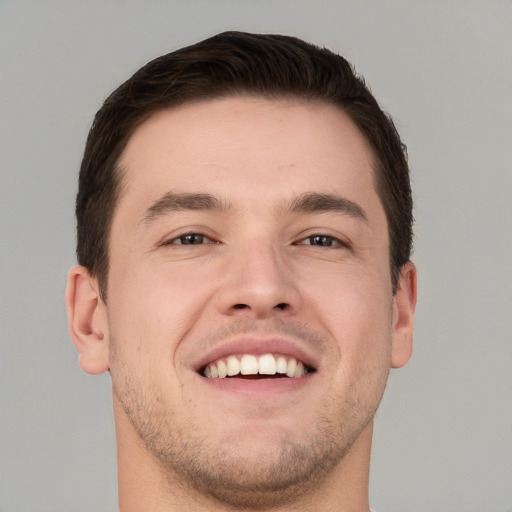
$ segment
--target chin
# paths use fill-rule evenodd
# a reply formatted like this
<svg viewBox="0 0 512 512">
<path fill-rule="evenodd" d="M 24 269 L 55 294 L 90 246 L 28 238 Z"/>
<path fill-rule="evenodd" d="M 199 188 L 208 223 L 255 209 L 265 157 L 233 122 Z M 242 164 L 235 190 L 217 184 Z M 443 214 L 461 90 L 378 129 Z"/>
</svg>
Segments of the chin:
<svg viewBox="0 0 512 512">
<path fill-rule="evenodd" d="M 181 461 L 180 467 L 176 467 L 176 458 L 172 461 L 174 471 L 178 471 L 192 486 L 204 496 L 237 508 L 246 507 L 263 508 L 291 503 L 313 489 L 324 476 L 330 473 L 343 457 L 344 453 L 340 446 L 334 447 L 324 439 L 309 440 L 303 443 L 297 443 L 284 439 L 277 443 L 275 438 L 264 440 L 253 438 L 252 442 L 240 443 L 231 439 L 228 446 L 212 451 L 204 446 L 199 448 L 192 458 L 185 457 Z"/>
<path fill-rule="evenodd" d="M 169 475 L 177 476 L 184 487 L 192 488 L 207 500 L 225 504 L 238 509 L 243 508 L 263 509 L 292 503 L 307 494 L 315 491 L 327 477 L 333 473 L 355 441 L 366 423 L 360 425 L 360 429 L 346 428 L 343 423 L 330 421 L 324 417 L 312 422 L 314 428 L 310 425 L 292 428 L 289 422 L 281 423 L 274 421 L 270 428 L 264 421 L 229 431 L 219 438 L 210 431 L 208 435 L 196 427 L 187 429 L 186 433 L 175 431 L 173 446 L 147 446 Z"/>
</svg>

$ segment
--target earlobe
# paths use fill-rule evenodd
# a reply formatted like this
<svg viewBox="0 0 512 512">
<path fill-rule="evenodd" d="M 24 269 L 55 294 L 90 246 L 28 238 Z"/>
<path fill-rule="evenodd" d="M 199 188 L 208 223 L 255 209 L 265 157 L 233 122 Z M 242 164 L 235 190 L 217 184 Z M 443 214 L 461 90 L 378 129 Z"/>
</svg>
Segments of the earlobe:
<svg viewBox="0 0 512 512">
<path fill-rule="evenodd" d="M 402 267 L 400 277 L 397 286 L 397 292 L 394 298 L 393 311 L 392 355 L 391 360 L 391 368 L 399 368 L 405 365 L 409 360 L 412 354 L 413 336 L 414 316 L 417 298 L 417 276 L 416 269 L 413 263 L 409 262 Z"/>
<path fill-rule="evenodd" d="M 91 276 L 86 268 L 80 265 L 76 265 L 69 271 L 66 295 L 66 305 L 70 335 L 79 354 L 79 365 L 86 373 L 95 374 L 100 374 L 109 370 L 108 330 L 108 320 L 106 308 L 100 296 L 97 279 Z"/>
</svg>

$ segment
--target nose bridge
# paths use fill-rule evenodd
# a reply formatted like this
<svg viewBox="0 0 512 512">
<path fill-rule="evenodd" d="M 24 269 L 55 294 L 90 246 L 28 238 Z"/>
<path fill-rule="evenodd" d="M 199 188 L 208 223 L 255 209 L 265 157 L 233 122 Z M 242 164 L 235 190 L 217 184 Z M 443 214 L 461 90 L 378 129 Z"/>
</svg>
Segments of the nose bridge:
<svg viewBox="0 0 512 512">
<path fill-rule="evenodd" d="M 250 288 L 254 289 L 256 293 L 269 293 L 279 288 L 286 279 L 287 270 L 284 265 L 282 259 L 282 255 L 276 247 L 268 241 L 259 240 L 253 247 L 249 248 L 245 256 L 245 262 L 241 261 L 242 269 L 242 274 L 247 280 Z"/>
<path fill-rule="evenodd" d="M 290 269 L 279 246 L 267 237 L 257 237 L 248 241 L 231 254 L 230 261 L 223 284 L 219 292 L 219 306 L 225 314 L 251 314 L 257 317 L 263 317 L 285 311 L 290 312 L 296 310 L 298 303 L 298 293 L 294 285 Z"/>
</svg>

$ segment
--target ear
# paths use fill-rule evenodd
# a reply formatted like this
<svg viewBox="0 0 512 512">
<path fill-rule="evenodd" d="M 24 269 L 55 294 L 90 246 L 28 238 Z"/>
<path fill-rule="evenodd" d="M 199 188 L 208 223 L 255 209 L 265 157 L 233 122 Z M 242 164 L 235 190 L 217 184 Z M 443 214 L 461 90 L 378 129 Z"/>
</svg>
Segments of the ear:
<svg viewBox="0 0 512 512">
<path fill-rule="evenodd" d="M 109 338 L 107 313 L 106 306 L 101 298 L 97 279 L 91 276 L 86 268 L 80 265 L 76 265 L 69 271 L 66 295 L 66 305 L 70 335 L 79 354 L 79 364 L 83 371 L 92 374 L 100 374 L 109 370 L 109 357 L 108 342 Z"/>
<path fill-rule="evenodd" d="M 401 269 L 400 277 L 397 286 L 397 291 L 393 303 L 393 320 L 392 345 L 391 368 L 399 368 L 405 365 L 409 360 L 412 355 L 414 315 L 417 298 L 417 275 L 415 265 L 411 262 L 407 262 Z"/>
</svg>

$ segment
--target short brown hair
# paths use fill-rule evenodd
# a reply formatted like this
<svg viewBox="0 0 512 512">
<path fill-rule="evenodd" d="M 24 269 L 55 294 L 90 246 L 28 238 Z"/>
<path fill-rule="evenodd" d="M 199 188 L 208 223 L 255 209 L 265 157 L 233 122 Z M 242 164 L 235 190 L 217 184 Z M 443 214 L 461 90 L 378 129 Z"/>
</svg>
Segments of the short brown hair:
<svg viewBox="0 0 512 512">
<path fill-rule="evenodd" d="M 375 184 L 386 214 L 389 229 L 391 280 L 395 292 L 401 266 L 409 260 L 412 243 L 412 200 L 406 150 L 390 117 L 382 111 L 361 77 L 357 75 L 349 62 L 339 55 L 291 36 L 226 32 L 155 59 L 144 66 L 110 95 L 96 115 L 88 137 L 81 167 L 76 205 L 78 261 L 98 278 L 103 300 L 105 300 L 109 263 L 109 238 L 113 215 L 120 194 L 121 178 L 117 164 L 128 141 L 138 126 L 155 112 L 188 102 L 243 94 L 278 99 L 294 98 L 306 101 L 319 101 L 339 107 L 350 117 L 369 143 L 375 158 Z"/>
</svg>

